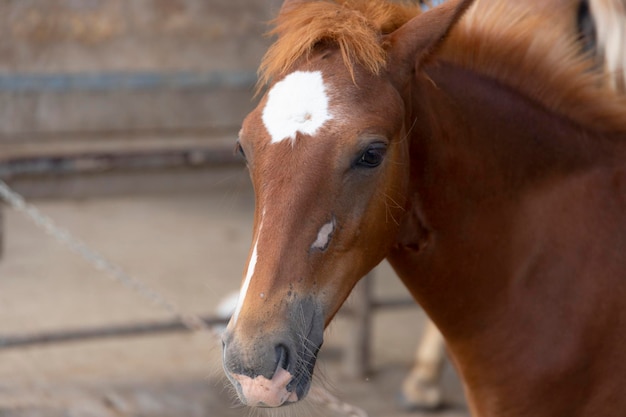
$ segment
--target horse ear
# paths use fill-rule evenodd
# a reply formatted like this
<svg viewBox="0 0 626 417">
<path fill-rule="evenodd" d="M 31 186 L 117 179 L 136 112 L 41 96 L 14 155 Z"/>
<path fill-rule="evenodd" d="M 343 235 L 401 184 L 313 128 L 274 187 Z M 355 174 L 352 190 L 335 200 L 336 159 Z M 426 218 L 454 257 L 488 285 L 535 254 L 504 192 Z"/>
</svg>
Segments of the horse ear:
<svg viewBox="0 0 626 417">
<path fill-rule="evenodd" d="M 386 45 L 388 45 L 389 63 L 389 68 L 393 68 L 399 82 L 405 83 L 416 66 L 430 54 L 436 50 L 456 23 L 473 2 L 473 0 L 448 0 L 442 4 L 418 15 L 386 37 Z"/>
</svg>

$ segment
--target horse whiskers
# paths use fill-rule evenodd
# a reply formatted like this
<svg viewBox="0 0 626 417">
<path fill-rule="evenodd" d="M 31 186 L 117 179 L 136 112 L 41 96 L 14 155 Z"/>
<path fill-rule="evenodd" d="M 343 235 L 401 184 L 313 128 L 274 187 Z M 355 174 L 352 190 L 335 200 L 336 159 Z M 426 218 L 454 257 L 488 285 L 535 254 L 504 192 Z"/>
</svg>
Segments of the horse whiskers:
<svg viewBox="0 0 626 417">
<path fill-rule="evenodd" d="M 247 408 L 247 417 L 259 417 L 266 413 L 263 413 L 261 411 L 262 409 L 255 407 L 244 407 Z"/>
<path fill-rule="evenodd" d="M 386 193 L 383 192 L 383 194 L 387 199 L 392 201 L 394 203 L 394 207 L 397 208 L 402 209 L 404 212 L 405 210 L 405 208 L 396 201 L 390 196 Z"/>
<path fill-rule="evenodd" d="M 410 136 L 417 123 L 417 118 L 414 118 L 412 123 L 410 127 L 406 130 L 406 132 L 403 137 L 400 143 L 402 143 L 406 142 L 410 140 Z"/>
<path fill-rule="evenodd" d="M 232 409 L 243 408 L 245 407 L 239 399 L 238 395 L 234 386 L 224 376 L 223 371 L 221 377 L 217 378 L 207 377 L 207 382 L 212 381 L 214 386 L 221 386 L 220 395 L 228 398 L 232 404 L 228 407 Z"/>
<path fill-rule="evenodd" d="M 314 405 L 307 401 L 303 402 L 301 401 L 295 404 L 290 404 L 289 407 L 275 408 L 268 408 L 262 409 L 262 415 L 269 417 L 292 417 L 296 416 L 305 417 L 312 417 L 316 415 L 312 413 L 315 410 Z"/>
<path fill-rule="evenodd" d="M 243 409 L 247 408 L 241 401 L 237 392 L 234 386 L 227 381 L 224 382 L 226 393 L 230 401 L 229 409 Z"/>
<path fill-rule="evenodd" d="M 390 196 L 386 193 L 382 191 L 382 194 L 385 198 L 385 216 L 386 214 L 385 221 L 388 222 L 390 216 L 392 220 L 393 220 L 395 224 L 399 226 L 400 222 L 390 213 L 392 212 L 391 207 L 395 208 L 400 209 L 403 211 L 407 210 L 402 206 Z M 389 199 L 393 204 L 394 205 L 389 205 Z"/>
</svg>

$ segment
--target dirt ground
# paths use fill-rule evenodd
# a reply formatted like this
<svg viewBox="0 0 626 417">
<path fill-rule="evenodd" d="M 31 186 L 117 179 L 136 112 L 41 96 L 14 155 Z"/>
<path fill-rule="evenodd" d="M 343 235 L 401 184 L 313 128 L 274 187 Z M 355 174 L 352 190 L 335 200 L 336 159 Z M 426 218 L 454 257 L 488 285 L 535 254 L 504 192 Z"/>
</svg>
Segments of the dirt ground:
<svg viewBox="0 0 626 417">
<path fill-rule="evenodd" d="M 220 363 L 221 350 L 217 341 L 205 333 L 172 333 L 158 335 L 77 342 L 0 351 L 0 417 L 92 417 L 135 416 L 222 417 L 255 415 L 238 405 L 226 383 Z M 32 201 L 44 212 L 107 258 L 164 295 L 187 312 L 211 314 L 223 296 L 238 288 L 250 242 L 253 201 L 247 173 L 238 167 L 211 175 L 200 191 L 188 192 L 182 187 L 178 192 L 74 199 Z M 59 244 L 19 213 L 5 207 L 5 253 L 0 265 L 0 336 L 154 320 L 169 319 L 170 315 L 129 291 Z M 419 416 L 428 414 L 404 412 L 397 407 L 396 398 L 399 385 L 411 363 L 424 318 L 418 307 L 376 313 L 373 331 L 373 374 L 368 378 L 357 380 L 346 377 L 342 363 L 348 321 L 340 317 L 328 328 L 317 371 L 320 382 L 342 399 L 366 410 L 371 417 Z M 433 415 L 444 417 L 467 417 L 460 385 L 449 363 L 445 368 L 444 383 L 448 408 Z M 387 265 L 381 265 L 376 272 L 375 290 L 378 297 L 406 295 L 405 291 Z M 340 416 L 318 405 L 306 404 L 282 409 L 281 416 Z"/>
</svg>

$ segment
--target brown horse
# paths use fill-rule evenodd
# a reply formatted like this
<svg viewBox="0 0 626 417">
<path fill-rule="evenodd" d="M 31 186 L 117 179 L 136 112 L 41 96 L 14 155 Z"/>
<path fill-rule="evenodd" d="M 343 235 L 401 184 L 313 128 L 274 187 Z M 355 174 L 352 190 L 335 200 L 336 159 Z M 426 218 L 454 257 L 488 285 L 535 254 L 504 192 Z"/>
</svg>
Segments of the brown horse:
<svg viewBox="0 0 626 417">
<path fill-rule="evenodd" d="M 626 303 L 626 101 L 602 87 L 592 62 L 580 55 L 572 37 L 565 37 L 552 21 L 528 12 L 526 4 L 480 0 L 460 19 L 473 1 L 451 0 L 421 15 L 414 8 L 381 2 L 348 0 L 340 2 L 286 2 L 277 21 L 278 39 L 262 63 L 263 79 L 269 82 L 268 92 L 245 121 L 239 139 L 240 151 L 246 155 L 256 195 L 253 243 L 237 309 L 224 336 L 224 367 L 244 404 L 256 406 L 278 406 L 302 399 L 306 395 L 324 330 L 359 278 L 387 256 L 402 280 L 442 332 L 465 385 L 473 414 L 483 416 L 622 416 L 626 411 Z"/>
</svg>

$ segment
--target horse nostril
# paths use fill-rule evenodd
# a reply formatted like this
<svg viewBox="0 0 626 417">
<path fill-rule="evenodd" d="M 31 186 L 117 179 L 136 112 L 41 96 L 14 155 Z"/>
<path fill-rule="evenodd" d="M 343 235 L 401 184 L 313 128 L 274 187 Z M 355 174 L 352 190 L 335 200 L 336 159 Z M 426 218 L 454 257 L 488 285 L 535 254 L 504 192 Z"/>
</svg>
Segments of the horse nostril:
<svg viewBox="0 0 626 417">
<path fill-rule="evenodd" d="M 278 369 L 278 367 L 288 370 L 289 362 L 289 355 L 288 350 L 286 346 L 282 344 L 281 344 L 277 346 L 276 345 L 275 349 L 277 361 L 276 363 L 277 365 L 276 369 Z"/>
</svg>

